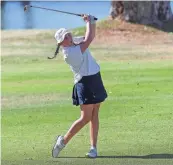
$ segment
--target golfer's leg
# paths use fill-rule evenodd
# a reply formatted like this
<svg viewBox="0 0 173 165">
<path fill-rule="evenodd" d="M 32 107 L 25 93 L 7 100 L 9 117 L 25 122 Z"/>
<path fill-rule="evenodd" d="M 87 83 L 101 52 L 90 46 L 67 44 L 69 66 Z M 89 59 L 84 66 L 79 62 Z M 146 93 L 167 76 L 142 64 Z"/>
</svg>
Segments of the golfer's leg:
<svg viewBox="0 0 173 165">
<path fill-rule="evenodd" d="M 98 132 L 99 128 L 99 112 L 100 104 L 101 103 L 97 104 L 94 105 L 94 109 L 92 113 L 92 117 L 90 123 L 90 140 L 91 146 L 92 146 L 96 147 L 97 143 Z"/>
<path fill-rule="evenodd" d="M 82 128 L 91 120 L 93 110 L 93 106 L 95 105 L 92 104 L 88 104 L 90 105 L 82 105 L 80 106 L 81 110 L 81 117 L 73 123 L 71 127 L 68 131 L 64 137 L 64 144 L 67 144 L 72 137 Z"/>
</svg>

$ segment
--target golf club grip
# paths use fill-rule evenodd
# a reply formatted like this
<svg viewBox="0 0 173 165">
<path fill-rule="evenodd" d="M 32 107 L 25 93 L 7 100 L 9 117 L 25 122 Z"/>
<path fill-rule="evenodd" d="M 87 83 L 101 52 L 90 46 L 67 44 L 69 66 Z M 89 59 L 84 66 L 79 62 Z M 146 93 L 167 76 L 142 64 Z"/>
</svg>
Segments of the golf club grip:
<svg viewBox="0 0 173 165">
<path fill-rule="evenodd" d="M 83 14 L 76 14 L 79 16 L 83 17 L 85 15 Z M 94 20 L 98 20 L 98 18 L 94 17 Z"/>
</svg>

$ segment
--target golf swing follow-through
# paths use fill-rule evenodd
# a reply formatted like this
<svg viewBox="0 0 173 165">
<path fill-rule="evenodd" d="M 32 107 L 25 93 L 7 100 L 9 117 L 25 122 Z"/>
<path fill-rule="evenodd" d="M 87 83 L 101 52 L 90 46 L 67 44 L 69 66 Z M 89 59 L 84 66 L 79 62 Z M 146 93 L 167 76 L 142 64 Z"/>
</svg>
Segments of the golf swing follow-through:
<svg viewBox="0 0 173 165">
<path fill-rule="evenodd" d="M 54 36 L 57 43 L 57 47 L 54 58 L 57 54 L 59 52 L 59 48 L 62 47 L 62 51 L 64 58 L 65 62 L 69 65 L 74 75 L 74 84 L 72 92 L 72 97 L 73 105 L 80 106 L 80 116 L 71 126 L 64 136 L 60 135 L 57 138 L 52 150 L 52 157 L 57 158 L 61 150 L 66 147 L 67 144 L 71 139 L 74 136 L 87 124 L 90 123 L 90 142 L 91 146 L 89 152 L 85 155 L 90 158 L 97 158 L 97 142 L 99 127 L 99 111 L 101 103 L 107 98 L 107 93 L 104 87 L 102 80 L 100 71 L 100 67 L 96 61 L 92 56 L 88 48 L 94 39 L 95 38 L 96 24 L 95 25 L 96 19 L 94 16 L 82 14 L 82 17 L 86 24 L 86 31 L 84 37 L 73 37 L 70 31 L 64 28 L 61 28 L 57 30 Z"/>
<path fill-rule="evenodd" d="M 57 12 L 62 13 L 73 15 L 82 17 L 85 15 L 83 14 L 78 14 L 70 12 L 59 10 L 47 8 L 38 6 L 29 5 L 25 5 L 24 9 L 25 13 L 28 9 L 29 11 L 29 8 L 32 8 L 30 7 L 35 8 L 46 10 Z M 58 45 L 57 48 L 55 52 L 53 57 L 48 57 L 48 59 L 51 59 L 55 58 L 58 53 L 59 49 Z M 95 16 L 94 19 L 94 20 L 98 20 Z"/>
<path fill-rule="evenodd" d="M 70 12 L 59 10 L 47 8 L 38 6 L 29 5 L 25 5 L 24 10 L 25 11 L 26 11 L 30 8 L 32 7 L 33 8 L 37 8 L 46 10 L 58 12 L 72 15 L 83 17 L 84 14 L 78 14 Z M 94 17 L 94 20 L 96 20 L 98 19 Z"/>
</svg>

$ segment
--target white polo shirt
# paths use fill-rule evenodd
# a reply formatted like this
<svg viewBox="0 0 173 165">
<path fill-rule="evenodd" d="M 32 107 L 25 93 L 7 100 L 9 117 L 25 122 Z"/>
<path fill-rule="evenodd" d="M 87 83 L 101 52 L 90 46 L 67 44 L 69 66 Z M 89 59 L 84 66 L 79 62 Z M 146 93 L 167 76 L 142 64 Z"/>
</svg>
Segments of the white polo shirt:
<svg viewBox="0 0 173 165">
<path fill-rule="evenodd" d="M 63 51 L 64 59 L 66 62 L 70 67 L 74 75 L 74 82 L 75 84 L 80 81 L 83 76 L 86 76 L 93 75 L 99 72 L 100 71 L 100 67 L 97 63 L 96 61 L 91 55 L 88 49 L 82 54 L 81 50 L 80 45 L 75 46 L 74 44 L 73 46 L 67 47 L 63 47 Z M 81 39 L 80 37 L 79 40 Z"/>
</svg>

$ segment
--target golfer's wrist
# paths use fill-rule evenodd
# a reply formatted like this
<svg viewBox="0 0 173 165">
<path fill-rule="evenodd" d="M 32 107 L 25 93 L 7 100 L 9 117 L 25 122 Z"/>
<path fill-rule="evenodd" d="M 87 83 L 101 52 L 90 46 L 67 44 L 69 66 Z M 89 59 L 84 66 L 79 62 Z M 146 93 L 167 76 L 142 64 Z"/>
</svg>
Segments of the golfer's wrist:
<svg viewBox="0 0 173 165">
<path fill-rule="evenodd" d="M 95 22 L 95 17 L 91 15 L 89 15 L 90 19 L 90 23 L 93 24 L 95 24 L 96 20 Z"/>
<path fill-rule="evenodd" d="M 87 23 L 95 24 L 96 20 L 95 22 L 95 17 L 91 15 L 88 15 L 88 19 L 84 21 Z"/>
</svg>

